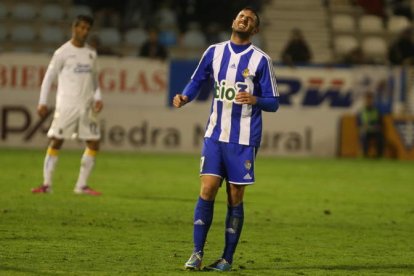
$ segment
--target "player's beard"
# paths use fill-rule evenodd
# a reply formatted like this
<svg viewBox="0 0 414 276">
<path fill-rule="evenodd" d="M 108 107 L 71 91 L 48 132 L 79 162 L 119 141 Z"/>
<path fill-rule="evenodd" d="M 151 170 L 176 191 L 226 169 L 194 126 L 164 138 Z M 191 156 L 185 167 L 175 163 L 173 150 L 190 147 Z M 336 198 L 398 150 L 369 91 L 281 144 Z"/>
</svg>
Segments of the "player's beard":
<svg viewBox="0 0 414 276">
<path fill-rule="evenodd" d="M 249 32 L 241 31 L 233 30 L 233 31 L 240 39 L 245 40 L 249 40 L 251 36 L 251 33 Z"/>
</svg>

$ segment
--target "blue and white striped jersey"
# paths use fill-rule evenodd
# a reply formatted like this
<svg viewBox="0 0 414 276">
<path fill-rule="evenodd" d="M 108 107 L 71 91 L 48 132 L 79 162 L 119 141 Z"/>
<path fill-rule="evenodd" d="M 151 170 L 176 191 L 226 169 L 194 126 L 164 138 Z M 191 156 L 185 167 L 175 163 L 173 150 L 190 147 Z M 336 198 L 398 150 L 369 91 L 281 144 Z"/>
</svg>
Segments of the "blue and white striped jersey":
<svg viewBox="0 0 414 276">
<path fill-rule="evenodd" d="M 230 40 L 222 43 L 211 45 L 204 53 L 196 69 L 191 78 L 193 82 L 201 83 L 212 77 L 214 78 L 214 97 L 211 108 L 211 113 L 206 128 L 205 137 L 223 142 L 254 146 L 260 146 L 262 127 L 261 109 L 258 105 L 238 104 L 235 100 L 236 92 L 245 91 L 251 93 L 255 96 L 262 98 L 275 98 L 279 96 L 272 62 L 269 56 L 252 44 L 245 49 L 238 53 L 233 50 Z M 191 91 L 191 86 L 187 86 L 183 94 L 188 95 L 191 100 L 198 91 Z"/>
</svg>

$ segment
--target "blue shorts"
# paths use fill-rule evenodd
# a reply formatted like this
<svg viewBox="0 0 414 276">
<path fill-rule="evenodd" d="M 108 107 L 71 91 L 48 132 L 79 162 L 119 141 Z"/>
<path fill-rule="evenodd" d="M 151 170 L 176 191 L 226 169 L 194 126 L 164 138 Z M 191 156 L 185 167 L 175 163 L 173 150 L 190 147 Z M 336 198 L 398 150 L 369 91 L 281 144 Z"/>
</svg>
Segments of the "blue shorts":
<svg viewBox="0 0 414 276">
<path fill-rule="evenodd" d="M 200 175 L 214 175 L 226 180 L 232 184 L 241 185 L 246 185 L 253 184 L 255 180 L 254 175 L 254 162 L 257 148 L 253 146 L 249 146 L 232 143 L 219 142 L 205 137 L 202 152 L 200 167 Z"/>
</svg>

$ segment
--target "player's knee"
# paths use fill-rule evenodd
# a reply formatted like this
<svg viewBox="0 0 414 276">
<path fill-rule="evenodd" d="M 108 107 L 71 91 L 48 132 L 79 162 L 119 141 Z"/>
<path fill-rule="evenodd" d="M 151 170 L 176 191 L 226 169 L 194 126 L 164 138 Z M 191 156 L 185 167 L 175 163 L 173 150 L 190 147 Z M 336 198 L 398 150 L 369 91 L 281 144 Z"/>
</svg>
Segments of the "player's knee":
<svg viewBox="0 0 414 276">
<path fill-rule="evenodd" d="M 90 140 L 92 141 L 87 141 L 87 147 L 92 150 L 97 151 L 99 150 L 99 146 L 100 146 L 99 140 L 92 140 L 94 141 Z"/>
<path fill-rule="evenodd" d="M 219 185 L 215 185 L 203 184 L 202 182 L 200 193 L 200 197 L 205 200 L 210 201 L 214 200 L 218 191 Z"/>
<path fill-rule="evenodd" d="M 61 149 L 62 146 L 64 141 L 65 140 L 61 139 L 52 138 L 50 141 L 50 147 L 57 150 Z"/>
<path fill-rule="evenodd" d="M 229 190 L 227 191 L 229 192 L 228 199 L 228 204 L 231 206 L 236 206 L 242 203 L 243 201 L 245 186 L 237 185 L 229 185 L 231 186 Z"/>
<path fill-rule="evenodd" d="M 211 201 L 215 199 L 217 192 L 217 191 L 210 189 L 204 189 L 202 188 L 200 192 L 200 197 L 204 200 Z"/>
</svg>

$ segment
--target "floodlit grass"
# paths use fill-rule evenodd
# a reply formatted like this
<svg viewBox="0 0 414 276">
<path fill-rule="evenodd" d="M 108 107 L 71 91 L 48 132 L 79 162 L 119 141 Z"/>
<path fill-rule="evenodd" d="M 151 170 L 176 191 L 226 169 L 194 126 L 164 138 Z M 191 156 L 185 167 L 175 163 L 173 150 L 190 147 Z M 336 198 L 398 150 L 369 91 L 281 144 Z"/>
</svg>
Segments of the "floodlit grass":
<svg viewBox="0 0 414 276">
<path fill-rule="evenodd" d="M 97 198 L 75 195 L 72 191 L 78 173 L 81 151 L 62 151 L 56 171 L 53 195 L 32 195 L 29 189 L 40 184 L 44 151 L 1 149 L 0 157 L 0 275 L 180 275 L 186 272 L 181 269 L 192 251 L 192 215 L 199 188 L 198 171 L 199 155 L 155 155 L 135 153 L 101 153 L 89 185 L 103 192 L 103 196 Z M 233 275 L 414 275 L 414 163 L 385 160 L 361 160 L 266 158 L 259 154 L 256 164 L 256 185 L 247 188 L 245 199 L 245 224 L 235 258 Z M 210 263 L 220 256 L 224 241 L 225 192 L 222 188 L 216 201 L 215 216 L 206 247 L 205 262 Z"/>
</svg>

